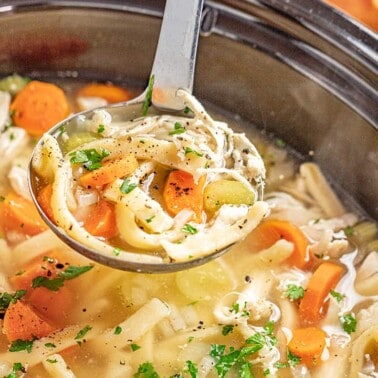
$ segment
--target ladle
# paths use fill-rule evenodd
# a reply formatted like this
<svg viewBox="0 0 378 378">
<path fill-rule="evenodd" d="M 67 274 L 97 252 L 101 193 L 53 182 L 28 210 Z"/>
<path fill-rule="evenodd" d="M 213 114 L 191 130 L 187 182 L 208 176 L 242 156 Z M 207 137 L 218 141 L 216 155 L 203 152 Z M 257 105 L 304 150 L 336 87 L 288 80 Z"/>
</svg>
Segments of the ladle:
<svg viewBox="0 0 378 378">
<path fill-rule="evenodd" d="M 183 104 L 176 94 L 177 89 L 182 88 L 190 92 L 192 91 L 194 71 L 200 25 L 203 0 L 167 0 L 164 13 L 157 49 L 152 69 L 151 75 L 154 79 L 154 89 L 158 87 L 164 101 L 160 102 L 152 97 L 153 111 L 161 113 L 183 111 Z M 229 249 L 229 247 L 209 255 L 183 262 L 143 263 L 132 261 L 115 256 L 105 255 L 82 244 L 71 237 L 53 223 L 46 215 L 37 200 L 38 176 L 30 163 L 29 172 L 29 183 L 33 199 L 42 217 L 55 234 L 76 251 L 97 262 L 115 268 L 123 270 L 148 273 L 156 273 L 171 272 L 190 268 L 204 263 L 219 256 Z M 131 119 L 140 115 L 141 105 L 145 102 L 148 91 L 147 87 L 143 94 L 131 101 L 101 108 L 109 112 L 114 120 L 120 121 Z M 55 126 L 48 133 L 57 137 L 62 126 L 67 130 L 75 130 L 83 117 L 90 117 L 94 110 L 74 115 Z"/>
</svg>

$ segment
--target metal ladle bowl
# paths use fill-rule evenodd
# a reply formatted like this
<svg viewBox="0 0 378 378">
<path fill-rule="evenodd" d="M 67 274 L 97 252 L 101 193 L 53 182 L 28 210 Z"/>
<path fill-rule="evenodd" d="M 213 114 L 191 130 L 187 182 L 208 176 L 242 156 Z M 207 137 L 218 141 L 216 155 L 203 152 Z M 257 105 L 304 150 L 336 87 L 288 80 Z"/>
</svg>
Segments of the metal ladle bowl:
<svg viewBox="0 0 378 378">
<path fill-rule="evenodd" d="M 154 89 L 158 87 L 164 101 L 160 102 L 152 97 L 152 112 L 158 114 L 164 114 L 168 112 L 182 113 L 183 103 L 176 95 L 176 91 L 182 88 L 192 93 L 195 63 L 203 4 L 203 0 L 167 0 L 157 48 L 151 74 L 154 79 Z M 29 184 L 33 200 L 41 216 L 53 232 L 68 245 L 75 250 L 85 256 L 104 265 L 123 270 L 147 273 L 157 273 L 172 272 L 191 268 L 205 263 L 225 253 L 232 245 L 208 255 L 182 262 L 143 263 L 128 260 L 119 256 L 105 255 L 80 243 L 54 224 L 48 217 L 38 202 L 37 195 L 39 178 L 30 162 L 29 169 Z M 132 119 L 140 115 L 142 105 L 147 99 L 148 87 L 140 96 L 130 101 L 100 108 L 109 112 L 113 120 L 120 122 Z M 75 133 L 82 123 L 80 119 L 86 118 L 90 119 L 94 114 L 94 110 L 76 114 L 54 126 L 48 133 L 57 138 L 63 125 L 66 130 Z M 44 142 L 40 140 L 36 147 Z"/>
</svg>

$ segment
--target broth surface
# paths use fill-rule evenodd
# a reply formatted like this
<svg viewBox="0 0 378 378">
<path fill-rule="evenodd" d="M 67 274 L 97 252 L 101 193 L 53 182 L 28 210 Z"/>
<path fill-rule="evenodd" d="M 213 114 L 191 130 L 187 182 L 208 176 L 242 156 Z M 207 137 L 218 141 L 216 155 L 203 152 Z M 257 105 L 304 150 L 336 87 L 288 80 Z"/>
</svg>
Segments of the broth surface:
<svg viewBox="0 0 378 378">
<path fill-rule="evenodd" d="M 150 275 L 118 271 L 93 263 L 66 246 L 42 224 L 18 224 L 13 219 L 23 219 L 14 210 L 24 200 L 30 202 L 24 175 L 36 137 L 21 133 L 6 115 L 0 138 L 0 149 L 2 176 L 0 184 L 1 205 L 0 290 L 2 301 L 6 292 L 14 298 L 2 309 L 2 334 L 0 338 L 0 375 L 34 377 L 207 377 L 300 377 L 372 377 L 377 375 L 378 303 L 378 225 L 357 213 L 346 203 L 341 203 L 317 166 L 294 158 L 284 141 L 267 138 L 242 121 L 229 117 L 225 119 L 233 129 L 246 132 L 263 157 L 267 171 L 265 198 L 270 207 L 270 214 L 260 226 L 225 255 L 200 267 L 176 273 Z M 32 338 L 18 338 L 31 324 L 15 310 L 18 302 L 29 308 L 41 319 L 39 326 L 32 328 Z M 73 111 L 77 111 L 77 93 L 85 84 L 60 81 Z M 299 350 L 293 346 L 296 330 L 309 330 Z M 320 348 L 308 344 L 319 329 L 324 346 Z M 46 323 L 52 328 L 42 336 L 35 335 Z M 310 294 L 311 307 L 304 308 Z M 302 260 L 295 259 L 301 252 L 305 252 Z M 13 141 L 19 147 L 12 150 Z M 315 277 L 322 271 L 321 279 Z"/>
</svg>

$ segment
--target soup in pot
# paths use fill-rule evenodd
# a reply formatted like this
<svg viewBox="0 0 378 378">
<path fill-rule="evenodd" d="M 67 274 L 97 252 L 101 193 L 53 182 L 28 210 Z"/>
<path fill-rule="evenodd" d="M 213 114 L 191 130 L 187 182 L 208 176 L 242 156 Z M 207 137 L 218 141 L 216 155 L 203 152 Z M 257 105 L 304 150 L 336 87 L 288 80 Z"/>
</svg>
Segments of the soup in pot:
<svg viewBox="0 0 378 378">
<path fill-rule="evenodd" d="M 25 96 L 30 80 L 13 74 L 0 80 L 0 164 L 3 174 L 0 179 L 0 244 L 0 302 L 2 334 L 0 338 L 0 374 L 6 377 L 213 377 L 327 377 L 376 377 L 378 361 L 378 225 L 354 210 L 346 196 L 342 202 L 316 164 L 295 158 L 283 141 L 266 137 L 241 120 L 228 117 L 224 119 L 232 130 L 244 132 L 253 141 L 263 160 L 266 170 L 265 202 L 269 210 L 259 224 L 224 256 L 202 266 L 175 273 L 152 275 L 119 271 L 92 262 L 66 246 L 43 222 L 31 200 L 27 183 L 27 168 L 33 147 L 42 134 L 70 112 L 131 98 L 134 91 L 114 84 L 56 82 L 47 87 L 56 94 L 44 94 L 30 102 L 31 95 Z M 78 203 L 76 218 L 97 240 L 118 242 L 119 224 L 114 214 L 114 200 L 100 195 L 111 186 L 111 181 L 99 189 L 79 185 L 71 200 Z M 235 202 L 228 190 L 231 184 L 227 182 L 221 196 L 207 204 L 207 215 Z M 142 194 L 161 196 L 164 185 L 159 185 L 153 178 L 139 187 Z M 49 209 L 48 185 L 41 185 L 40 200 Z M 93 143 L 92 134 L 82 134 L 79 143 Z M 250 203 L 249 191 L 242 190 L 243 205 Z M 79 145 L 68 139 L 67 153 Z M 185 220 L 182 228 L 194 227 L 191 221 Z M 99 202 L 105 211 L 96 218 Z M 208 201 L 201 188 L 200 201 Z M 161 168 L 164 180 L 169 174 Z M 125 172 L 122 185 L 130 174 Z M 87 173 L 81 169 L 77 177 Z M 107 232 L 95 235 L 98 229 Z"/>
</svg>

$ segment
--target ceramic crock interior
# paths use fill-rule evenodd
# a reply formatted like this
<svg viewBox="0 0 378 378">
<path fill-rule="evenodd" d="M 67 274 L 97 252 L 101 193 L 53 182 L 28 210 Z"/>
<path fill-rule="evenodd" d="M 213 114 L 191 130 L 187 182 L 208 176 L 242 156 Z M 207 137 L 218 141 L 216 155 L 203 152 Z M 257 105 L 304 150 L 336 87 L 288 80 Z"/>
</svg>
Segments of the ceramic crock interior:
<svg viewBox="0 0 378 378">
<path fill-rule="evenodd" d="M 347 201 L 354 201 L 372 217 L 378 219 L 378 136 L 377 85 L 377 64 L 359 58 L 358 48 L 369 47 L 360 37 L 356 55 L 350 54 L 340 40 L 336 40 L 330 35 L 321 35 L 314 25 L 299 22 L 295 17 L 295 1 L 289 2 L 287 12 L 269 7 L 269 0 L 252 4 L 240 1 L 214 2 L 205 3 L 205 14 L 197 61 L 194 93 L 199 99 L 210 103 L 226 112 L 237 115 L 269 133 L 286 141 L 306 159 L 313 159 L 318 162 L 337 188 L 343 188 L 349 194 Z M 15 72 L 38 78 L 67 77 L 81 79 L 110 80 L 146 86 L 156 46 L 164 2 L 160 1 L 48 2 L 15 1 L 0 7 L 0 76 Z M 374 42 L 374 36 L 362 30 L 362 35 Z M 325 12 L 328 8 L 321 7 L 314 10 Z M 326 17 L 333 15 L 330 10 Z"/>
</svg>

